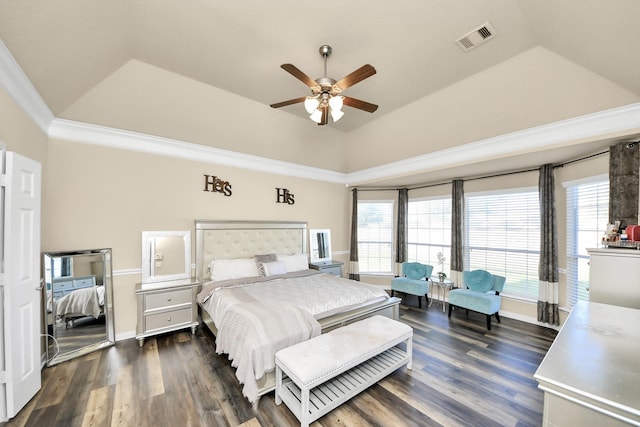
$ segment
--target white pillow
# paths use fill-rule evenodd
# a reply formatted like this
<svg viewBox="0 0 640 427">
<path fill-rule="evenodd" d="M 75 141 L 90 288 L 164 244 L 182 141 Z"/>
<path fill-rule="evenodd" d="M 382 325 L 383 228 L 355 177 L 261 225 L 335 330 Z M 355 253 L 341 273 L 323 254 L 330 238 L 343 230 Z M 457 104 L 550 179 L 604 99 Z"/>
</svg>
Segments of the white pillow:
<svg viewBox="0 0 640 427">
<path fill-rule="evenodd" d="M 232 259 L 228 260 L 222 259 L 217 259 L 211 262 L 210 267 L 210 277 L 212 281 L 217 281 L 233 279 L 238 279 L 248 277 L 255 277 L 260 275 L 254 259 L 250 258 L 248 259 Z"/>
<path fill-rule="evenodd" d="M 308 260 L 306 254 L 300 254 L 298 255 L 278 255 L 278 261 L 282 261 L 284 263 L 287 273 L 309 269 Z"/>
<path fill-rule="evenodd" d="M 281 275 L 287 273 L 287 271 L 284 262 L 280 261 L 273 262 L 268 262 L 262 264 L 264 268 L 265 276 Z"/>
</svg>

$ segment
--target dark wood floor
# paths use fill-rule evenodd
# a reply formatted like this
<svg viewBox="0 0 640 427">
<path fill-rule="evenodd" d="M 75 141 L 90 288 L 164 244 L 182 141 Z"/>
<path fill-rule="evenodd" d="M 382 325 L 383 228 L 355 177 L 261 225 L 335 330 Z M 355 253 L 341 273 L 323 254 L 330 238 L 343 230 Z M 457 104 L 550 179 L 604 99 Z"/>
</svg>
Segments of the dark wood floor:
<svg viewBox="0 0 640 427">
<path fill-rule="evenodd" d="M 435 303 L 430 309 L 419 309 L 410 305 L 401 307 L 401 320 L 414 328 L 413 370 L 401 369 L 317 421 L 313 426 L 540 426 L 542 421 L 543 396 L 532 376 L 556 335 L 553 330 L 505 318 L 487 332 L 484 316 L 473 313 L 454 312 L 451 322 Z M 214 336 L 200 327 L 194 337 L 187 331 L 148 339 L 141 350 L 134 339 L 121 342 L 112 347 L 43 370 L 43 388 L 17 417 L 5 426 L 237 426 L 294 426 L 300 424 L 284 405 L 275 405 L 273 393 L 262 398 L 257 413 L 243 397 L 227 357 L 215 355 Z"/>
</svg>

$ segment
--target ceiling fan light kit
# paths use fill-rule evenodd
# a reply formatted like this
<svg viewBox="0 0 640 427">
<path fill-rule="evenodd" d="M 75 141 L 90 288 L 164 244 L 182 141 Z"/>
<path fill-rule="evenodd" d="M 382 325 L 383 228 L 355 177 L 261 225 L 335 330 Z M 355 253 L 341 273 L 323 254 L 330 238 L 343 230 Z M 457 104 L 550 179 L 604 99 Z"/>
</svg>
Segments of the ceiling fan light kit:
<svg viewBox="0 0 640 427">
<path fill-rule="evenodd" d="M 324 76 L 314 80 L 291 64 L 283 64 L 281 67 L 309 87 L 313 93 L 309 96 L 301 97 L 277 103 L 271 105 L 272 109 L 303 102 L 305 109 L 310 115 L 310 119 L 320 125 L 327 125 L 330 112 L 333 122 L 336 122 L 345 115 L 341 108 L 345 105 L 372 113 L 378 109 L 377 105 L 342 95 L 343 90 L 375 74 L 375 68 L 368 64 L 363 66 L 337 81 L 327 76 L 327 60 L 333 49 L 327 45 L 322 45 L 319 51 L 324 60 Z"/>
</svg>

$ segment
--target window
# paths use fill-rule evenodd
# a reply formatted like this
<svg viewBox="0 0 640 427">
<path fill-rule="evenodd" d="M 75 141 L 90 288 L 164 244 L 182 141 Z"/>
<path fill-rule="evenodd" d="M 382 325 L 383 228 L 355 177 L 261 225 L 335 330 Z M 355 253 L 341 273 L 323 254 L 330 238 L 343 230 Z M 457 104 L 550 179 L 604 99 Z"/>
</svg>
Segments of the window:
<svg viewBox="0 0 640 427">
<path fill-rule="evenodd" d="M 465 209 L 466 215 L 467 265 L 470 270 L 481 269 L 506 277 L 506 285 L 502 293 L 518 297 L 537 300 L 538 296 L 538 268 L 540 248 L 540 217 L 538 191 L 534 190 L 518 190 L 510 192 L 472 195 L 467 195 Z"/>
<path fill-rule="evenodd" d="M 434 274 L 442 270 L 438 262 L 437 253 L 441 251 L 446 260 L 442 268 L 446 274 L 450 275 L 451 227 L 451 198 L 443 198 L 439 199 L 416 200 L 408 202 L 408 249 L 407 260 L 432 265 Z"/>
<path fill-rule="evenodd" d="M 598 247 L 602 237 L 605 232 L 609 214 L 609 181 L 600 179 L 596 181 L 573 184 L 567 184 L 567 255 L 566 278 L 566 303 L 569 308 L 573 307 L 578 300 L 588 300 L 589 266 L 589 256 L 585 248 Z"/>
<path fill-rule="evenodd" d="M 393 201 L 358 201 L 358 235 L 359 269 L 361 273 L 392 273 L 393 235 L 393 209 L 394 205 Z"/>
</svg>

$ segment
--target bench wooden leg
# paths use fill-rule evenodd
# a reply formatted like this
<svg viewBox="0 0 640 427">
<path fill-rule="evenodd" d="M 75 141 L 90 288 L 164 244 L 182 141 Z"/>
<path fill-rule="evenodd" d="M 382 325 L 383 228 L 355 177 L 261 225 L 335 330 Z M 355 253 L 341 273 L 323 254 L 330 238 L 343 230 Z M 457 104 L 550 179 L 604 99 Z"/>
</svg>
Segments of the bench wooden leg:
<svg viewBox="0 0 640 427">
<path fill-rule="evenodd" d="M 279 366 L 280 365 L 276 365 L 276 381 L 275 398 L 275 402 L 278 406 L 279 405 L 283 402 L 282 401 L 281 397 L 278 391 L 282 389 L 282 371 Z"/>
<path fill-rule="evenodd" d="M 450 318 L 452 313 L 453 305 L 451 304 L 449 304 L 448 309 L 448 317 Z"/>
<path fill-rule="evenodd" d="M 309 427 L 309 390 L 304 388 L 301 392 L 301 416 L 300 420 L 301 424 L 301 427 Z"/>
<path fill-rule="evenodd" d="M 501 321 L 501 320 L 498 312 L 496 312 L 495 315 L 498 322 L 499 324 Z"/>
<path fill-rule="evenodd" d="M 486 315 L 487 321 L 487 329 L 490 330 L 491 330 L 491 317 L 493 316 L 489 315 Z"/>
<path fill-rule="evenodd" d="M 422 308 L 422 304 L 421 303 L 422 298 L 423 297 L 419 296 L 418 297 L 419 308 Z"/>
</svg>

